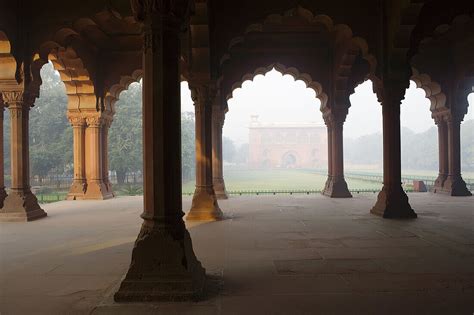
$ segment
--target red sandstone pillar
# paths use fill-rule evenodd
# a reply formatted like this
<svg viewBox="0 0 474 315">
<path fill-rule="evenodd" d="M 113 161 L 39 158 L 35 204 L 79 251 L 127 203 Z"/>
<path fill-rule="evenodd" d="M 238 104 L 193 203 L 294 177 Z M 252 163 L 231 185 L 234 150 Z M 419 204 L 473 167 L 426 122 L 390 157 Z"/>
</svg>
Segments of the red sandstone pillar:
<svg viewBox="0 0 474 315">
<path fill-rule="evenodd" d="M 448 161 L 449 167 L 448 175 L 443 186 L 443 192 L 453 196 L 472 196 L 472 193 L 467 189 L 466 184 L 461 175 L 461 155 L 460 132 L 460 128 L 462 120 L 462 116 L 453 114 L 446 116 L 448 145 Z"/>
<path fill-rule="evenodd" d="M 212 169 L 214 190 L 216 195 L 216 199 L 228 199 L 225 183 L 223 175 L 223 154 L 222 137 L 222 133 L 225 116 L 224 111 L 218 106 L 213 106 L 212 139 Z"/>
<path fill-rule="evenodd" d="M 408 86 L 408 82 L 388 82 L 384 86 L 382 101 L 383 125 L 383 135 L 384 181 L 382 191 L 379 193 L 377 202 L 371 210 L 371 213 L 387 218 L 416 218 L 417 216 L 408 201 L 408 197 L 404 191 L 401 184 L 401 151 L 400 128 L 400 105 L 405 93 L 405 91 Z"/>
<path fill-rule="evenodd" d="M 143 224 L 134 246 L 130 267 L 115 297 L 115 301 L 153 301 L 168 300 L 175 301 L 193 299 L 202 292 L 205 276 L 205 272 L 193 251 L 190 235 L 186 229 L 183 220 L 181 186 L 181 125 L 179 60 L 180 56 L 180 29 L 187 12 L 188 1 L 182 0 L 174 0 L 172 6 L 144 6 L 142 2 L 132 0 L 132 7 L 136 18 L 144 22 L 143 87 L 143 127 L 144 159 L 144 201 Z"/>
<path fill-rule="evenodd" d="M 69 113 L 69 119 L 73 128 L 73 147 L 74 169 L 74 176 L 72 185 L 68 194 L 67 199 L 70 200 L 84 199 L 84 195 L 87 189 L 85 174 L 85 127 L 86 129 L 85 119 L 79 114 L 74 115 Z"/>
<path fill-rule="evenodd" d="M 102 178 L 108 195 L 111 195 L 111 198 L 115 196 L 112 189 L 112 185 L 109 178 L 109 168 L 108 145 L 108 134 L 110 126 L 112 122 L 112 119 L 108 117 L 104 119 L 104 123 L 102 129 Z"/>
<path fill-rule="evenodd" d="M 0 157 L 1 161 L 0 166 L 0 209 L 3 208 L 4 199 L 5 199 L 7 195 L 5 190 L 4 175 L 4 152 L 3 148 L 4 142 L 4 110 L 4 106 L 3 101 L 1 96 L 0 98 Z"/>
<path fill-rule="evenodd" d="M 8 106 L 10 111 L 11 125 L 11 187 L 8 195 L 5 199 L 3 208 L 0 211 L 0 221 L 30 221 L 42 218 L 48 214 L 39 206 L 36 196 L 31 192 L 29 182 L 29 111 L 34 99 L 30 99 L 28 95 L 22 91 L 2 91 L 3 100 Z"/>
<path fill-rule="evenodd" d="M 324 187 L 323 194 L 326 195 L 326 192 L 329 192 L 332 181 L 333 171 L 333 165 L 332 146 L 332 142 L 333 138 L 332 133 L 333 132 L 330 119 L 325 117 L 325 121 L 327 128 L 327 132 L 328 152 L 328 177 Z"/>
<path fill-rule="evenodd" d="M 448 141 L 447 126 L 446 122 L 442 116 L 443 115 L 435 115 L 435 122 L 438 128 L 438 140 L 439 162 L 439 174 L 435 182 L 432 192 L 437 193 L 442 191 L 444 183 L 448 175 Z"/>
<path fill-rule="evenodd" d="M 102 136 L 103 118 L 98 115 L 90 115 L 86 117 L 87 127 L 85 131 L 86 147 L 85 146 L 86 166 L 87 189 L 85 196 L 86 199 L 105 199 L 109 198 L 103 179 L 102 166 L 103 153 L 102 144 Z"/>
<path fill-rule="evenodd" d="M 212 105 L 215 94 L 211 91 L 209 86 L 203 86 L 195 87 L 191 86 L 192 94 L 195 105 L 195 126 L 196 148 L 196 187 L 191 208 L 186 218 L 187 221 L 212 221 L 221 220 L 223 215 L 218 205 L 213 185 L 212 164 Z"/>
<path fill-rule="evenodd" d="M 344 166 L 343 143 L 343 126 L 347 113 L 346 111 L 340 112 L 336 112 L 329 109 L 324 115 L 326 123 L 328 127 L 328 163 L 331 170 L 329 174 L 323 194 L 332 198 L 348 198 L 352 197 L 344 177 Z"/>
</svg>

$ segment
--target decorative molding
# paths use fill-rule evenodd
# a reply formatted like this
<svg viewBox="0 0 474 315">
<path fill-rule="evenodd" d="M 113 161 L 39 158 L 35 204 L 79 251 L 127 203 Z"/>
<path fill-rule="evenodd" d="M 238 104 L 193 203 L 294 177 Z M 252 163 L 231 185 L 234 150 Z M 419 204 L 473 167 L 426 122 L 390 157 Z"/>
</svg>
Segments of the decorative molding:
<svg viewBox="0 0 474 315">
<path fill-rule="evenodd" d="M 91 128 L 99 128 L 103 125 L 104 121 L 104 118 L 100 116 L 86 116 L 85 119 L 87 126 Z"/>
<path fill-rule="evenodd" d="M 83 115 L 79 114 L 74 114 L 68 113 L 67 117 L 71 124 L 74 128 L 85 127 L 86 123 L 85 117 Z"/>
<path fill-rule="evenodd" d="M 131 0 L 130 2 L 132 11 L 134 16 L 137 21 L 145 21 L 149 17 L 160 17 L 158 16 L 165 17 L 171 21 L 178 23 L 181 23 L 190 16 L 191 13 L 194 9 L 193 5 L 193 1 L 187 0 Z"/>
</svg>

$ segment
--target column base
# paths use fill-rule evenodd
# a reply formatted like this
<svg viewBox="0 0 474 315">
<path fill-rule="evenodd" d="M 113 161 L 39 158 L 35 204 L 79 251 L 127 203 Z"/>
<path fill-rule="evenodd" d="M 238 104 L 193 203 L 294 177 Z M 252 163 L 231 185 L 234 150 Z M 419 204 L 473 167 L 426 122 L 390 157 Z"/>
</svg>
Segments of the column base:
<svg viewBox="0 0 474 315">
<path fill-rule="evenodd" d="M 118 302 L 176 301 L 197 300 L 202 296 L 205 280 L 205 270 L 197 259 L 193 251 L 191 238 L 180 217 L 180 222 L 171 228 L 154 226 L 145 222 L 142 227 L 134 246 L 130 267 L 119 289 L 114 296 L 114 300 Z"/>
<path fill-rule="evenodd" d="M 68 194 L 66 198 L 66 200 L 84 200 L 84 196 L 87 189 L 87 185 L 85 181 L 79 180 L 74 180 L 71 186 Z"/>
<path fill-rule="evenodd" d="M 4 205 L 4 201 L 7 196 L 7 194 L 4 187 L 1 187 L 0 190 L 0 209 L 2 209 Z"/>
<path fill-rule="evenodd" d="M 112 183 L 107 179 L 105 182 L 105 186 L 108 193 L 112 195 L 112 198 L 116 197 L 115 196 L 114 192 L 113 191 Z"/>
<path fill-rule="evenodd" d="M 447 176 L 444 174 L 439 174 L 436 180 L 435 181 L 434 186 L 429 190 L 433 193 L 442 193 L 443 186 Z"/>
<path fill-rule="evenodd" d="M 345 177 L 340 178 L 336 178 L 331 176 L 327 179 L 325 186 L 325 187 L 322 193 L 324 195 L 333 198 L 352 198 L 352 194 L 350 193 L 346 182 L 344 178 Z"/>
<path fill-rule="evenodd" d="M 25 191 L 21 190 L 22 191 L 11 190 L 6 198 L 5 198 L 3 207 L 0 211 L 0 222 L 26 222 L 35 220 L 43 218 L 47 216 L 47 213 L 42 209 L 38 203 L 36 196 L 35 196 L 29 189 Z"/>
<path fill-rule="evenodd" d="M 207 186 L 203 187 L 197 187 L 194 194 L 191 208 L 188 214 L 187 213 L 186 221 L 217 221 L 223 219 L 223 214 L 221 210 L 218 205 L 216 197 L 212 186 Z"/>
<path fill-rule="evenodd" d="M 378 195 L 378 198 L 376 203 L 370 212 L 373 214 L 380 216 L 384 218 L 401 219 L 417 218 L 417 215 L 411 207 L 408 200 L 408 197 L 404 191 L 401 186 L 395 189 L 391 190 L 384 186 L 381 191 Z"/>
<path fill-rule="evenodd" d="M 87 188 L 84 194 L 83 200 L 104 200 L 113 198 L 114 196 L 113 192 L 108 190 L 106 185 L 103 181 L 97 180 L 92 180 L 87 182 Z"/>
<path fill-rule="evenodd" d="M 439 191 L 440 193 L 447 194 L 451 196 L 472 196 L 472 193 L 468 190 L 465 182 L 461 176 L 448 176 L 444 182 L 442 189 Z"/>
<path fill-rule="evenodd" d="M 224 179 L 220 178 L 214 178 L 213 183 L 214 190 L 216 198 L 219 200 L 224 200 L 229 198 L 226 189 Z"/>
</svg>

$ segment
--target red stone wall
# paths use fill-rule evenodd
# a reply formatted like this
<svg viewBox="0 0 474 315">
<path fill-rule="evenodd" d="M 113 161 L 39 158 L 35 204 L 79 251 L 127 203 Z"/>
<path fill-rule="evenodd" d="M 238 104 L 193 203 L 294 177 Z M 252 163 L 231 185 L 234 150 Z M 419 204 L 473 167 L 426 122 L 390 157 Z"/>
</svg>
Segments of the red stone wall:
<svg viewBox="0 0 474 315">
<path fill-rule="evenodd" d="M 249 131 L 249 167 L 253 169 L 297 168 L 322 168 L 327 167 L 327 135 L 326 128 L 321 126 L 300 126 L 275 126 L 250 126 Z"/>
</svg>

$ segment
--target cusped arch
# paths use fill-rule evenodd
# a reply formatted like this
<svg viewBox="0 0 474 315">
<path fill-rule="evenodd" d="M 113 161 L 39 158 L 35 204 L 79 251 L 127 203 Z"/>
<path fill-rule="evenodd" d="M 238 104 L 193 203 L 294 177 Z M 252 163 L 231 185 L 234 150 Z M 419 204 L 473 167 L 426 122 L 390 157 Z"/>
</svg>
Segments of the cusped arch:
<svg viewBox="0 0 474 315">
<path fill-rule="evenodd" d="M 410 79 L 416 84 L 417 88 L 423 89 L 425 93 L 425 97 L 430 101 L 430 108 L 431 112 L 435 112 L 448 109 L 446 107 L 446 96 L 443 92 L 441 87 L 438 83 L 433 81 L 429 75 L 424 73 L 422 74 L 416 69 L 412 67 L 412 75 Z"/>
<path fill-rule="evenodd" d="M 106 111 L 109 111 L 113 116 L 115 113 L 115 104 L 119 99 L 120 94 L 124 91 L 128 89 L 131 84 L 139 82 L 142 78 L 144 73 L 142 69 L 136 69 L 132 74 L 128 75 L 121 76 L 121 77 L 118 83 L 112 85 L 106 93 L 105 100 Z"/>
<path fill-rule="evenodd" d="M 297 69 L 293 67 L 288 67 L 280 63 L 272 63 L 264 67 L 259 67 L 253 72 L 244 74 L 239 81 L 235 82 L 232 86 L 230 91 L 225 96 L 226 102 L 233 97 L 233 93 L 235 89 L 240 88 L 245 81 L 252 81 L 258 75 L 264 75 L 274 69 L 278 71 L 284 75 L 291 75 L 295 80 L 300 80 L 304 82 L 307 88 L 313 89 L 316 95 L 316 98 L 320 100 L 321 104 L 321 107 L 326 106 L 328 98 L 327 94 L 323 90 L 322 85 L 318 82 L 313 80 L 310 75 L 306 73 L 302 73 Z"/>
<path fill-rule="evenodd" d="M 11 48 L 11 44 L 6 34 L 2 31 L 0 31 L 0 80 L 16 80 L 17 76 L 17 63 L 15 59 L 12 54 Z"/>
<path fill-rule="evenodd" d="M 334 64 L 331 70 L 331 80 L 335 83 L 334 91 L 327 92 L 333 94 L 336 101 L 348 103 L 349 96 L 353 91 L 356 85 L 367 79 L 376 80 L 377 61 L 375 56 L 370 53 L 367 41 L 363 37 L 354 36 L 351 28 L 345 24 L 335 24 L 329 16 L 323 14 L 315 15 L 309 10 L 299 6 L 282 14 L 271 14 L 266 17 L 263 22 L 249 25 L 243 34 L 232 39 L 229 44 L 227 53 L 222 56 L 220 63 L 222 68 L 233 64 L 232 51 L 244 45 L 248 35 L 254 33 L 273 33 L 293 31 L 298 32 L 326 32 L 334 48 Z M 321 108 L 328 106 L 326 93 L 322 93 L 321 84 L 307 78 L 307 74 L 298 73 L 293 74 L 294 78 L 299 77 L 306 82 L 307 86 L 315 89 L 317 96 L 321 101 Z M 256 75 L 268 71 L 266 66 L 252 73 L 248 73 L 243 79 L 251 79 Z M 231 90 L 241 86 L 242 81 L 233 85 Z M 227 93 L 227 100 L 231 97 Z M 359 65 L 364 62 L 364 67 Z M 354 67 L 356 62 L 358 67 Z M 226 80 L 221 77 L 221 81 Z"/>
<path fill-rule="evenodd" d="M 354 37 L 352 30 L 347 24 L 334 24 L 332 18 L 325 14 L 314 15 L 311 11 L 300 6 L 279 14 L 271 14 L 266 17 L 262 23 L 257 23 L 249 25 L 246 29 L 243 35 L 234 38 L 229 42 L 228 51 L 230 51 L 245 41 L 245 35 L 256 32 L 280 32 L 285 30 L 292 29 L 303 31 L 313 30 L 325 31 L 332 34 L 337 45 L 344 46 L 348 48 L 358 49 L 363 57 L 369 65 L 371 73 L 374 73 L 377 65 L 375 56 L 369 52 L 369 47 L 367 41 L 361 37 Z M 221 58 L 221 65 L 230 59 L 230 55 L 226 54 Z M 344 50 L 339 53 L 339 59 L 343 58 Z M 307 26 L 303 29 L 301 26 Z"/>
<path fill-rule="evenodd" d="M 38 53 L 33 60 L 32 69 L 33 80 L 32 84 L 39 94 L 39 88 L 42 82 L 41 80 L 40 71 L 43 65 L 51 61 L 55 70 L 59 72 L 61 79 L 65 86 L 68 99 L 68 110 L 97 109 L 98 105 L 95 93 L 95 88 L 89 72 L 86 68 L 83 61 L 78 55 L 74 48 L 67 46 L 55 41 L 47 41 L 40 46 Z M 68 33 L 60 31 L 61 36 L 54 36 L 58 38 Z"/>
</svg>

